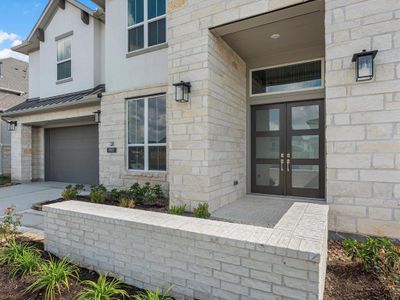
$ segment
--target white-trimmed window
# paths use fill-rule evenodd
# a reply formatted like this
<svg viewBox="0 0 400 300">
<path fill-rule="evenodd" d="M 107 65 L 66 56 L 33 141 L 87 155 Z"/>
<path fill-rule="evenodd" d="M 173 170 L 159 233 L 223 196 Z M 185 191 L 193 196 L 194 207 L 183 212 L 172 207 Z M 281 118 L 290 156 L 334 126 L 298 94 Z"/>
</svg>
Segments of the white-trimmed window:
<svg viewBox="0 0 400 300">
<path fill-rule="evenodd" d="M 251 88 L 250 92 L 252 96 L 290 92 L 310 90 L 323 88 L 323 75 L 324 71 L 323 66 L 323 59 L 317 59 L 289 64 L 255 69 L 250 71 L 251 81 Z"/>
<path fill-rule="evenodd" d="M 128 0 L 128 52 L 131 52 L 165 43 L 166 41 L 166 0 Z"/>
<path fill-rule="evenodd" d="M 154 96 L 128 100 L 127 107 L 127 119 L 128 123 L 127 134 L 128 168 L 130 170 L 153 171 L 166 171 L 166 95 Z"/>
<path fill-rule="evenodd" d="M 61 80 L 71 78 L 71 39 L 72 38 L 68 37 L 57 41 L 57 80 Z"/>
</svg>

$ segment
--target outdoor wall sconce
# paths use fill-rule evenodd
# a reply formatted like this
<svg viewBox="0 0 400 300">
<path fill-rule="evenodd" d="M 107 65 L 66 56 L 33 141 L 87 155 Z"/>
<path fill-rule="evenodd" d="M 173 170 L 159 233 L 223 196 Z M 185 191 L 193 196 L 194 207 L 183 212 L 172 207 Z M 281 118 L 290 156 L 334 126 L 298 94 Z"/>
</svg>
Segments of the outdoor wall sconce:
<svg viewBox="0 0 400 300">
<path fill-rule="evenodd" d="M 101 121 L 101 110 L 97 110 L 99 111 L 94 112 L 94 118 L 96 123 L 100 123 Z"/>
<path fill-rule="evenodd" d="M 8 124 L 8 130 L 11 131 L 15 131 L 17 125 L 17 121 L 9 121 Z"/>
<path fill-rule="evenodd" d="M 172 85 L 175 86 L 175 101 L 179 102 L 184 103 L 189 101 L 189 95 L 191 91 L 191 83 L 189 82 L 180 81 L 179 83 L 176 83 Z"/>
<path fill-rule="evenodd" d="M 374 59 L 376 56 L 378 52 L 378 50 L 370 51 L 363 50 L 361 53 L 357 53 L 353 55 L 352 62 L 356 62 L 356 81 L 366 81 L 371 80 L 374 76 Z"/>
</svg>

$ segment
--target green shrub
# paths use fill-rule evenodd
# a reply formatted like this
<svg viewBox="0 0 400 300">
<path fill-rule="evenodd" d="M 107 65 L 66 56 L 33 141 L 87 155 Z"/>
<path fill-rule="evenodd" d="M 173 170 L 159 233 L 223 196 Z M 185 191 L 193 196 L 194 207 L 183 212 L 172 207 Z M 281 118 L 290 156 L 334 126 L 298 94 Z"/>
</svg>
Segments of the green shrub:
<svg viewBox="0 0 400 300">
<path fill-rule="evenodd" d="M 197 218 L 201 218 L 206 219 L 210 218 L 211 214 L 209 212 L 209 207 L 207 203 L 202 203 L 204 204 L 199 204 L 197 208 L 196 209 L 195 207 L 193 212 L 195 217 Z"/>
<path fill-rule="evenodd" d="M 57 261 L 52 257 L 46 262 L 47 263 L 42 264 L 39 270 L 36 274 L 37 278 L 25 291 L 35 293 L 40 291 L 44 291 L 44 300 L 56 300 L 56 295 L 61 296 L 63 289 L 69 290 L 70 279 L 74 279 L 78 280 L 79 277 L 78 272 L 78 268 L 75 266 L 70 264 L 66 257 L 61 260 Z"/>
<path fill-rule="evenodd" d="M 3 185 L 10 184 L 11 182 L 11 177 L 7 176 L 0 176 L 0 186 Z"/>
<path fill-rule="evenodd" d="M 11 274 L 14 276 L 18 275 L 22 276 L 29 275 L 33 273 L 38 271 L 43 263 L 44 263 L 39 250 L 33 247 L 26 247 L 20 254 L 15 257 L 14 261 L 11 265 Z"/>
<path fill-rule="evenodd" d="M 80 184 L 77 184 L 73 186 L 71 185 L 69 185 L 65 187 L 62 193 L 62 198 L 65 200 L 72 200 L 76 199 L 80 192 L 82 192 L 84 189 L 84 185 Z"/>
<path fill-rule="evenodd" d="M 146 183 L 143 185 L 138 184 L 140 183 L 134 183 L 129 190 L 129 193 L 130 197 L 134 199 L 136 203 L 143 204 L 151 205 L 155 203 L 156 201 L 161 199 L 164 197 L 161 186 L 157 184 L 158 185 L 151 185 L 150 183 Z"/>
<path fill-rule="evenodd" d="M 148 289 L 134 296 L 134 300 L 173 300 L 168 294 L 171 288 L 170 288 L 163 292 L 159 289 L 155 290 L 157 291 L 148 290 Z"/>
<path fill-rule="evenodd" d="M 19 243 L 12 241 L 5 247 L 0 249 L 0 265 L 9 265 L 14 264 L 17 258 L 18 257 L 22 255 L 24 251 L 29 251 L 34 248 L 33 247 L 27 244 Z"/>
<path fill-rule="evenodd" d="M 92 203 L 103 203 L 106 201 L 107 197 L 107 189 L 103 186 L 105 185 L 99 184 L 101 185 L 95 185 L 91 186 L 90 197 L 90 199 Z"/>
<path fill-rule="evenodd" d="M 360 261 L 364 269 L 375 274 L 394 298 L 400 296 L 400 251 L 396 249 L 390 240 L 386 238 L 367 238 L 366 243 L 359 242 L 355 240 L 346 240 L 343 242 L 344 248 L 348 256 L 353 260 Z"/>
<path fill-rule="evenodd" d="M 133 208 L 135 207 L 135 203 L 134 200 L 128 198 L 124 198 L 120 200 L 120 206 L 126 208 Z"/>
<path fill-rule="evenodd" d="M 4 210 L 4 215 L 0 222 L 0 241 L 4 239 L 7 243 L 14 241 L 18 232 L 19 227 L 21 224 L 20 220 L 21 216 L 20 215 L 16 213 L 16 209 L 15 205 L 10 206 Z"/>
<path fill-rule="evenodd" d="M 185 212 L 186 208 L 186 204 L 178 206 L 173 206 L 169 208 L 168 213 L 170 214 L 179 215 L 183 215 Z"/>
<path fill-rule="evenodd" d="M 160 199 L 164 197 L 164 196 L 161 185 L 157 184 L 152 187 L 152 191 L 155 193 L 157 198 Z"/>
<path fill-rule="evenodd" d="M 121 288 L 122 282 L 117 279 L 113 279 L 110 281 L 107 280 L 107 274 L 103 276 L 103 275 L 99 274 L 99 278 L 98 278 L 97 282 L 91 281 L 89 280 L 83 281 L 83 284 L 87 286 L 83 291 L 79 293 L 76 299 L 79 300 L 110 300 L 124 298 L 129 296 L 127 292 Z"/>
</svg>

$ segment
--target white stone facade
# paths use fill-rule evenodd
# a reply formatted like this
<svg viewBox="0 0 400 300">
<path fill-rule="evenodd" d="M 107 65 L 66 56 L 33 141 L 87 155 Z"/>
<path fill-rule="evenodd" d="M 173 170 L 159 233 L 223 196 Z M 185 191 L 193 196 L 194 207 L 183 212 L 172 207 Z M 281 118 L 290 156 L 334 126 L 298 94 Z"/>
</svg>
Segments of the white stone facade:
<svg viewBox="0 0 400 300">
<path fill-rule="evenodd" d="M 45 249 L 60 256 L 66 256 L 79 265 L 102 272 L 108 272 L 123 279 L 127 283 L 143 288 L 172 287 L 172 293 L 178 299 L 224 299 L 228 300 L 241 299 L 323 299 L 327 249 L 327 228 L 328 206 L 315 204 L 295 203 L 273 229 L 163 214 L 159 213 L 72 201 L 45 206 Z"/>
<path fill-rule="evenodd" d="M 400 239 L 400 84 L 400 2 L 393 0 L 378 1 L 368 0 L 343 1 L 325 0 L 326 16 L 326 103 L 327 125 L 326 133 L 327 143 L 327 200 L 330 206 L 330 229 L 341 232 L 348 232 L 381 236 L 385 235 Z M 355 83 L 355 64 L 351 62 L 352 54 L 364 50 L 380 50 L 375 60 L 376 77 L 371 81 L 362 83 Z"/>
</svg>

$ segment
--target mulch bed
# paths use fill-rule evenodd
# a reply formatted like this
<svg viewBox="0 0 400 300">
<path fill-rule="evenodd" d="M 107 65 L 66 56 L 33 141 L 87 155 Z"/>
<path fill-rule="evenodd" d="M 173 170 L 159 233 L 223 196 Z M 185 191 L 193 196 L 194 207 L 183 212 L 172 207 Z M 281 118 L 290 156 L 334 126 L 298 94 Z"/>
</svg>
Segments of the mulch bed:
<svg viewBox="0 0 400 300">
<path fill-rule="evenodd" d="M 341 242 L 339 241 L 329 241 L 327 269 L 325 288 L 325 294 L 324 299 L 329 300 L 351 300 L 355 299 L 370 300 L 377 299 L 381 300 L 392 299 L 389 293 L 384 288 L 378 279 L 373 275 L 364 271 L 359 263 L 353 262 L 346 255 Z"/>
<path fill-rule="evenodd" d="M 164 213 L 168 212 L 168 200 L 166 199 L 162 199 L 157 201 L 150 205 L 140 204 L 136 204 L 134 208 L 134 209 L 138 209 L 157 212 L 161 212 Z M 40 202 L 33 205 L 31 209 L 42 211 L 42 206 L 52 204 L 65 201 L 67 201 L 62 198 L 59 198 L 59 199 Z M 120 206 L 119 201 L 115 200 L 107 200 L 101 204 L 105 205 L 116 206 Z M 91 202 L 89 196 L 79 196 L 74 200 L 85 202 Z"/>
<path fill-rule="evenodd" d="M 19 277 L 11 277 L 9 267 L 5 266 L 0 266 L 0 300 L 36 300 L 43 299 L 43 293 L 30 294 L 25 294 L 24 291 L 34 280 L 33 276 Z M 70 280 L 70 291 L 65 291 L 61 297 L 56 298 L 60 300 L 72 300 L 86 287 L 82 283 L 76 280 Z M 88 280 L 97 281 L 98 276 L 96 272 L 83 268 L 79 268 L 79 272 L 80 280 Z M 131 297 L 128 299 L 133 299 L 134 295 L 143 290 L 129 285 L 122 285 L 122 288 L 128 292 Z M 21 240 L 34 245 L 39 249 L 43 251 L 43 242 Z M 43 252 L 43 257 L 48 259 L 49 255 L 48 252 Z"/>
</svg>

